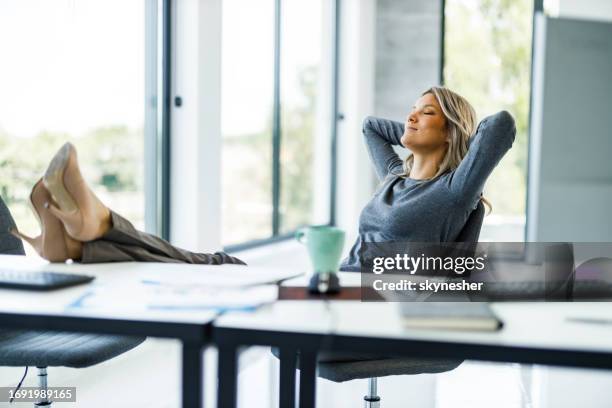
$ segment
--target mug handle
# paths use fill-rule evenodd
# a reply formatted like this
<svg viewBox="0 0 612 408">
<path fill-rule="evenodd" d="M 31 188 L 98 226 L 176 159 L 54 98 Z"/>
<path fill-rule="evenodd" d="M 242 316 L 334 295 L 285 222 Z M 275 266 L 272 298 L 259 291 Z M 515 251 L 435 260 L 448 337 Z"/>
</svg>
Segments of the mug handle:
<svg viewBox="0 0 612 408">
<path fill-rule="evenodd" d="M 295 234 L 295 239 L 299 242 L 303 244 L 306 244 L 306 238 L 305 229 L 303 228 L 298 230 L 297 230 Z"/>
</svg>

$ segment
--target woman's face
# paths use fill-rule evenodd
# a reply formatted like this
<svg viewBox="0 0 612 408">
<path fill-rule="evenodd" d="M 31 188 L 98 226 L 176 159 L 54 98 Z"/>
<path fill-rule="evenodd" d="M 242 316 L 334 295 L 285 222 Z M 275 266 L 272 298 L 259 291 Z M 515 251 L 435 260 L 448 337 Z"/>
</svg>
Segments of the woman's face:
<svg viewBox="0 0 612 408">
<path fill-rule="evenodd" d="M 416 102 L 406 119 L 405 126 L 405 131 L 401 139 L 402 145 L 410 150 L 414 153 L 422 152 L 423 153 L 435 151 L 446 147 L 448 142 L 445 117 L 436 98 L 433 94 L 429 93 L 420 97 Z"/>
</svg>

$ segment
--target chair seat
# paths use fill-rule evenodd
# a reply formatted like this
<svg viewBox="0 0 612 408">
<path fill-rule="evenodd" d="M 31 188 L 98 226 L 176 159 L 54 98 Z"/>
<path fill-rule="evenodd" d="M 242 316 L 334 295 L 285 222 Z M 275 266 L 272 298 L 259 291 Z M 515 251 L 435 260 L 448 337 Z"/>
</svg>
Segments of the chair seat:
<svg viewBox="0 0 612 408">
<path fill-rule="evenodd" d="M 416 358 L 389 358 L 386 359 L 333 362 L 318 362 L 318 376 L 336 382 L 342 382 L 357 379 L 361 379 L 375 377 L 382 377 L 392 375 L 408 375 L 432 373 L 439 373 L 452 370 L 459 366 L 464 360 L 448 360 Z"/>
<path fill-rule="evenodd" d="M 318 361 L 318 376 L 334 382 L 341 382 L 359 379 L 397 375 L 434 374 L 453 370 L 461 364 L 464 360 L 455 360 L 428 358 L 385 357 L 369 355 L 362 353 L 347 353 L 329 352 L 324 355 L 326 361 Z M 280 358 L 279 348 L 272 347 L 271 352 L 275 357 Z M 296 368 L 300 369 L 300 360 L 296 358 Z"/>
<path fill-rule="evenodd" d="M 100 363 L 117 356 L 135 347 L 145 341 L 144 337 L 115 336 L 107 335 L 85 334 L 63 332 L 41 331 L 2 330 L 0 334 L 0 366 L 36 366 L 40 367 L 59 366 L 78 368 L 86 367 Z"/>
</svg>

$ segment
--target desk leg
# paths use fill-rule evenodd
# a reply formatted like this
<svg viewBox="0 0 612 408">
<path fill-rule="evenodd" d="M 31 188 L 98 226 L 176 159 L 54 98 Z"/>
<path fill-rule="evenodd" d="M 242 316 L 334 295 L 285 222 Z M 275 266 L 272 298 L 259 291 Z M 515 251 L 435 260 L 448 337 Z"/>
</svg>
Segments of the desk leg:
<svg viewBox="0 0 612 408">
<path fill-rule="evenodd" d="M 202 347 L 200 344 L 183 342 L 182 349 L 182 408 L 203 407 L 203 362 Z"/>
<path fill-rule="evenodd" d="M 299 401 L 299 408 L 314 408 L 316 400 L 316 381 L 317 355 L 316 351 L 302 350 L 300 352 L 300 378 Z"/>
<path fill-rule="evenodd" d="M 296 364 L 297 350 L 293 348 L 280 348 L 280 370 L 279 393 L 279 408 L 295 408 L 296 370 Z"/>
<path fill-rule="evenodd" d="M 219 345 L 218 352 L 218 384 L 217 407 L 220 408 L 237 408 L 237 402 L 237 348 L 232 345 Z"/>
</svg>

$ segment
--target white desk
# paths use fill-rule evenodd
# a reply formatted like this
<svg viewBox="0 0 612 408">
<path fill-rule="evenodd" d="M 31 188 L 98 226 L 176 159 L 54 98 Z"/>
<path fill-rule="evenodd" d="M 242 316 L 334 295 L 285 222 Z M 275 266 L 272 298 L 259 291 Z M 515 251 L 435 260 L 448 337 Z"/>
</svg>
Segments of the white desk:
<svg viewBox="0 0 612 408">
<path fill-rule="evenodd" d="M 337 350 L 379 354 L 383 350 L 391 355 L 397 355 L 544 364 L 612 369 L 612 325 L 603 325 L 568 322 L 566 317 L 589 317 L 612 318 L 612 303 L 493 303 L 494 312 L 504 321 L 503 329 L 496 332 L 478 332 L 406 329 L 402 326 L 397 303 L 365 303 L 357 301 L 282 301 L 262 308 L 253 314 L 238 313 L 222 316 L 213 323 L 213 337 L 220 350 L 219 369 L 220 376 L 219 407 L 235 407 L 235 378 L 229 378 L 235 374 L 236 350 L 242 345 L 266 345 L 279 347 L 282 355 L 295 364 L 295 352 L 300 350 L 300 408 L 314 407 L 316 355 L 319 350 Z M 291 375 L 291 362 L 289 368 L 281 373 L 282 388 L 292 389 L 283 378 Z M 293 406 L 293 392 L 281 398 L 284 407 Z"/>
<path fill-rule="evenodd" d="M 210 324 L 218 314 L 218 310 L 202 308 L 168 309 L 162 310 L 146 307 L 149 300 L 139 288 L 145 281 L 161 283 L 167 282 L 195 286 L 233 287 L 279 281 L 296 274 L 286 270 L 228 265 L 219 266 L 151 263 L 112 263 L 88 265 L 74 264 L 49 264 L 45 261 L 21 256 L 0 255 L 0 267 L 26 271 L 52 271 L 92 275 L 97 278 L 90 284 L 46 292 L 38 292 L 0 288 L 0 327 L 16 329 L 51 330 L 174 338 L 182 341 L 182 406 L 191 408 L 202 406 L 202 348 L 210 339 Z M 75 307 L 75 302 L 93 291 L 100 297 L 106 296 L 114 301 L 99 303 L 92 307 Z"/>
</svg>

